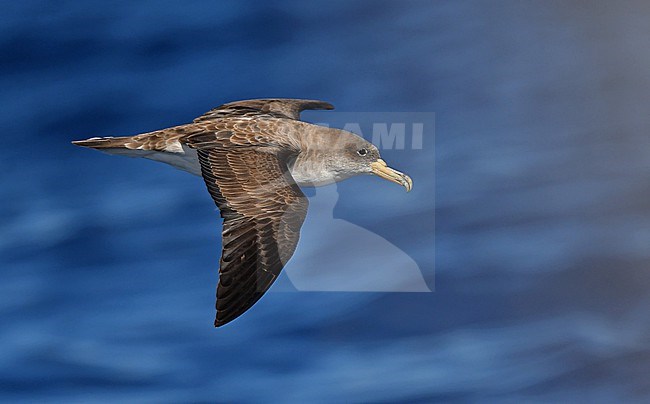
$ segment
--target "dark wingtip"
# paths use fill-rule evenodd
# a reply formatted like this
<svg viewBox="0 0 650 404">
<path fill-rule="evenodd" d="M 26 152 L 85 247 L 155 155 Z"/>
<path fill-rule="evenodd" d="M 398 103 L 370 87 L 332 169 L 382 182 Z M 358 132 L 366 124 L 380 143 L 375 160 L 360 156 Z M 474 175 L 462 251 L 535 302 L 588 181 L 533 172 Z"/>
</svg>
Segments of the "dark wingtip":
<svg viewBox="0 0 650 404">
<path fill-rule="evenodd" d="M 316 100 L 307 100 L 303 106 L 304 110 L 308 109 L 313 110 L 321 109 L 324 110 L 332 110 L 335 108 L 334 105 L 328 102 Z"/>
<path fill-rule="evenodd" d="M 224 313 L 218 312 L 215 317 L 214 326 L 217 328 L 222 327 L 227 324 L 237 319 L 248 310 L 249 306 L 248 308 L 242 311 L 238 311 L 234 312 L 224 315 L 221 315 Z"/>
<path fill-rule="evenodd" d="M 322 101 L 320 103 L 320 108 L 324 109 L 325 110 L 331 110 L 335 109 L 334 105 L 328 102 Z"/>
</svg>

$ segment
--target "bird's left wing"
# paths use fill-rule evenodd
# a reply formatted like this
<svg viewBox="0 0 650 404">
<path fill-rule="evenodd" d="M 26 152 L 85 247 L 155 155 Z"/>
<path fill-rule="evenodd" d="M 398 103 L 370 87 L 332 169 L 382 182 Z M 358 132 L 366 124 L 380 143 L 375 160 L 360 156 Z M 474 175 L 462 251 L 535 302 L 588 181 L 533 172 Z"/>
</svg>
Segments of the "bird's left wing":
<svg viewBox="0 0 650 404">
<path fill-rule="evenodd" d="M 238 147 L 221 147 L 217 141 L 216 147 L 210 147 L 203 137 L 203 142 L 196 145 L 203 177 L 208 189 L 223 217 L 222 249 L 216 307 L 217 311 L 215 326 L 224 325 L 247 311 L 269 288 L 293 253 L 298 242 L 300 228 L 306 216 L 308 201 L 289 173 L 284 157 L 272 148 Z"/>
</svg>

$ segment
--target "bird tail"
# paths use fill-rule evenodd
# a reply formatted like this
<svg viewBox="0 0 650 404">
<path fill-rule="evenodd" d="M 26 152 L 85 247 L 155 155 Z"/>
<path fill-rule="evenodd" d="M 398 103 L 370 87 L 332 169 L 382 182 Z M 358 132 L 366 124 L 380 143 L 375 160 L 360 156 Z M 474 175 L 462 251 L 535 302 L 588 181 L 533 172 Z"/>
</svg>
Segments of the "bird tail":
<svg viewBox="0 0 650 404">
<path fill-rule="evenodd" d="M 97 150 L 112 155 L 119 155 L 129 157 L 140 157 L 169 164 L 177 168 L 188 172 L 195 175 L 201 175 L 201 169 L 195 151 L 184 147 L 176 139 L 184 134 L 180 132 L 177 138 L 166 139 L 160 135 L 164 135 L 164 131 L 157 131 L 133 136 L 121 137 L 95 137 L 83 140 L 72 141 L 72 144 Z"/>
<path fill-rule="evenodd" d="M 72 141 L 72 144 L 79 146 L 97 150 L 112 155 L 120 155 L 130 157 L 143 157 L 148 158 L 151 154 L 155 154 L 155 151 L 149 150 L 142 150 L 142 144 L 131 136 L 127 136 L 125 137 L 95 137 L 83 140 Z"/>
<path fill-rule="evenodd" d="M 72 144 L 79 146 L 84 147 L 95 149 L 120 149 L 129 148 L 125 145 L 130 141 L 132 141 L 132 137 L 94 137 L 89 139 L 73 141 L 72 140 Z"/>
</svg>

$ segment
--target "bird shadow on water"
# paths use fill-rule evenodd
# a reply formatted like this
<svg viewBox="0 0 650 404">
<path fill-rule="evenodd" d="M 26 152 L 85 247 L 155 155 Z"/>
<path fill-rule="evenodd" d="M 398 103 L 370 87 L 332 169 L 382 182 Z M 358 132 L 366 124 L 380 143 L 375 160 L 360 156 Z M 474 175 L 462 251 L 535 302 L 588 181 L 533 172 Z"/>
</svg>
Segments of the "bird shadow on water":
<svg viewBox="0 0 650 404">
<path fill-rule="evenodd" d="M 339 198 L 337 185 L 333 184 L 321 187 L 304 189 L 309 194 L 314 194 L 309 199 L 309 212 L 302 228 L 300 241 L 293 257 L 287 264 L 272 291 L 384 292 L 431 292 L 415 259 L 380 235 L 346 220 L 334 217 L 334 209 Z"/>
</svg>

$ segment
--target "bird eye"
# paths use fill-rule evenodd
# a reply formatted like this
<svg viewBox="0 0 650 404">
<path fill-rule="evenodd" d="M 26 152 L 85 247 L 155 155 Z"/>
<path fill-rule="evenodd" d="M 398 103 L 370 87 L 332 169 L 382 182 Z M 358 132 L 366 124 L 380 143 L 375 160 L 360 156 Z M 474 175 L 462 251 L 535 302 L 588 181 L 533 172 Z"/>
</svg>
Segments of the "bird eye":
<svg viewBox="0 0 650 404">
<path fill-rule="evenodd" d="M 368 151 L 367 149 L 363 148 L 357 151 L 357 153 L 358 155 L 363 156 L 367 155 Z"/>
</svg>

